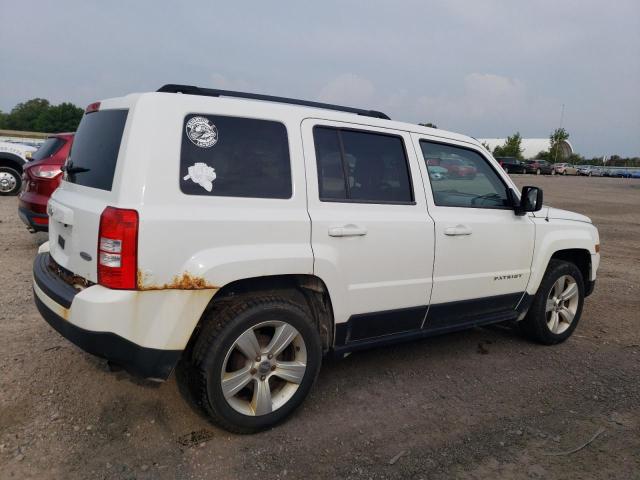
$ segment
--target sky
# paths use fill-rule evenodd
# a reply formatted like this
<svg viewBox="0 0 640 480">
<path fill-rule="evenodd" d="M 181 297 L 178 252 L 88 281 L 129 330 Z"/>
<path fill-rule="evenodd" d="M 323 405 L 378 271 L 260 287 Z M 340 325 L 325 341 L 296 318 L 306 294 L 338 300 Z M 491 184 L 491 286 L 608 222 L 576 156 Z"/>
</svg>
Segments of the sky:
<svg viewBox="0 0 640 480">
<path fill-rule="evenodd" d="M 332 1 L 313 2 L 278 0 L 220 2 L 52 0 L 0 0 L 0 110 L 7 112 L 18 103 L 39 96 L 57 104 L 67 100 L 82 106 L 100 99 L 156 89 L 167 83 L 179 83 L 323 101 L 384 111 L 394 119 L 417 123 L 433 122 L 441 128 L 481 138 L 504 137 L 518 131 L 525 137 L 545 137 L 562 122 L 576 151 L 588 157 L 605 155 L 640 156 L 640 0 L 552 0 Z"/>
</svg>

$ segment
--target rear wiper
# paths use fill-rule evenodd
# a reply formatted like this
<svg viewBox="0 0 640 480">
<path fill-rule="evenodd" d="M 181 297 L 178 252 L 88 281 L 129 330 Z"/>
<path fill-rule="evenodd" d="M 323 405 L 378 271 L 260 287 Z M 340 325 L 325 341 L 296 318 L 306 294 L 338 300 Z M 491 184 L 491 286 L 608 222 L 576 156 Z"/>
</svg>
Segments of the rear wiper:
<svg viewBox="0 0 640 480">
<path fill-rule="evenodd" d="M 71 164 L 67 165 L 63 165 L 61 168 L 62 171 L 70 175 L 72 175 L 78 173 L 82 173 L 90 171 L 90 169 L 89 168 L 79 167 L 75 167 Z"/>
</svg>

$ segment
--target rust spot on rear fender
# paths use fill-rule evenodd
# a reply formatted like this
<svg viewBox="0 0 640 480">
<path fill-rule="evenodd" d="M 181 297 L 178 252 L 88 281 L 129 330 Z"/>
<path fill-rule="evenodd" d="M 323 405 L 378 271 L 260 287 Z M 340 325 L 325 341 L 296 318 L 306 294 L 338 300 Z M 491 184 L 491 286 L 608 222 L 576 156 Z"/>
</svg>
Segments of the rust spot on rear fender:
<svg viewBox="0 0 640 480">
<path fill-rule="evenodd" d="M 218 286 L 208 283 L 203 277 L 195 276 L 188 272 L 184 272 L 180 275 L 173 276 L 172 282 L 158 285 L 147 283 L 145 274 L 138 269 L 137 276 L 137 289 L 141 291 L 162 290 L 170 289 L 187 290 L 197 290 L 212 289 L 219 290 Z"/>
</svg>

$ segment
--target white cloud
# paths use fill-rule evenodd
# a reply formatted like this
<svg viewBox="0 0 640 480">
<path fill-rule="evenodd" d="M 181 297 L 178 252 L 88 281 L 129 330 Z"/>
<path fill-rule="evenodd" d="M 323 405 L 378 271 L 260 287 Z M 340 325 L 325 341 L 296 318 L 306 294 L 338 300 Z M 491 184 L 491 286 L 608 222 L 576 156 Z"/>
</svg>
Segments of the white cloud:
<svg viewBox="0 0 640 480">
<path fill-rule="evenodd" d="M 329 82 L 322 88 L 318 96 L 319 101 L 330 103 L 341 104 L 349 106 L 357 106 L 368 105 L 371 101 L 375 91 L 375 87 L 368 79 L 349 73 L 340 75 Z"/>
<path fill-rule="evenodd" d="M 464 78 L 462 94 L 455 96 L 448 94 L 434 97 L 424 96 L 418 99 L 418 108 L 428 114 L 448 118 L 456 116 L 462 116 L 466 118 L 478 119 L 492 117 L 506 114 L 510 115 L 523 109 L 527 103 L 527 91 L 524 83 L 517 79 L 486 73 L 471 73 Z"/>
<path fill-rule="evenodd" d="M 210 75 L 211 84 L 213 88 L 225 90 L 244 91 L 251 91 L 251 84 L 247 81 L 243 79 L 232 79 L 220 73 L 216 72 Z"/>
</svg>

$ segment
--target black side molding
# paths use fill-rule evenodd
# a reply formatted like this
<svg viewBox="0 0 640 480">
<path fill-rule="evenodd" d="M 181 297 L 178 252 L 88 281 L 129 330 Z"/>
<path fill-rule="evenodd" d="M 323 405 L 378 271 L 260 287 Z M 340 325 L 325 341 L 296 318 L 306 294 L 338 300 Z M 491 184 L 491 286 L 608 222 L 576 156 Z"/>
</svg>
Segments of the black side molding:
<svg viewBox="0 0 640 480">
<path fill-rule="evenodd" d="M 496 323 L 514 321 L 520 314 L 528 309 L 533 298 L 524 292 L 515 293 L 475 299 L 394 310 L 354 315 L 346 322 L 337 324 L 335 330 L 334 353 L 340 355 L 349 352 L 428 337 Z"/>
</svg>

